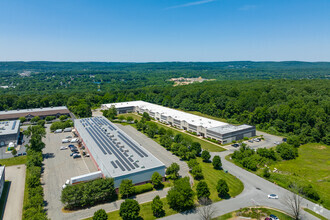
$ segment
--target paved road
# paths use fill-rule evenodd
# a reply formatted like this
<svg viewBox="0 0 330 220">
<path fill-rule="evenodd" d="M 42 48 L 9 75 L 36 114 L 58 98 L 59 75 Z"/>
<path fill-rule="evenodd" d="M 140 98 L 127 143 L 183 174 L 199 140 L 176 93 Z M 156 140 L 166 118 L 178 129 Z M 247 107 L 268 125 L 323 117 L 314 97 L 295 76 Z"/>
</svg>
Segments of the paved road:
<svg viewBox="0 0 330 220">
<path fill-rule="evenodd" d="M 3 219 L 6 220 L 22 219 L 22 216 L 23 202 L 25 185 L 26 167 L 25 165 L 19 165 L 15 166 L 10 166 L 5 168 L 5 179 L 10 182 L 9 194 L 7 200 L 4 213 Z"/>
<path fill-rule="evenodd" d="M 213 204 L 216 211 L 213 217 L 222 215 L 239 209 L 244 207 L 253 206 L 265 206 L 279 209 L 284 211 L 290 213 L 290 211 L 286 205 L 284 201 L 286 196 L 291 192 L 272 183 L 235 165 L 229 161 L 225 160 L 225 156 L 233 152 L 234 151 L 227 151 L 223 152 L 217 153 L 212 153 L 212 156 L 217 155 L 221 156 L 223 168 L 228 170 L 232 174 L 237 177 L 242 181 L 244 185 L 244 189 L 242 193 L 236 197 L 228 200 L 224 200 Z M 163 219 L 171 219 L 180 220 L 187 219 L 191 220 L 196 219 L 200 219 L 199 213 L 195 212 L 196 213 L 182 214 L 182 213 L 166 217 Z M 317 205 L 303 198 L 302 205 L 304 207 L 308 207 L 312 209 L 317 206 Z M 302 212 L 302 219 L 318 219 L 306 212 Z M 267 195 L 273 193 L 279 196 L 278 200 L 267 199 Z M 330 211 L 324 208 L 322 215 L 330 219 Z M 256 189 L 260 187 L 260 190 Z"/>
<path fill-rule="evenodd" d="M 120 124 L 116 124 L 117 126 L 131 137 L 140 144 L 147 150 L 152 154 L 157 157 L 160 161 L 164 163 L 166 167 L 169 167 L 172 163 L 176 162 L 175 163 L 179 164 L 180 168 L 179 174 L 183 177 L 188 176 L 192 181 L 193 179 L 189 172 L 189 168 L 186 162 L 181 160 L 176 156 L 153 140 L 149 138 L 148 137 L 131 126 L 124 126 Z"/>
</svg>

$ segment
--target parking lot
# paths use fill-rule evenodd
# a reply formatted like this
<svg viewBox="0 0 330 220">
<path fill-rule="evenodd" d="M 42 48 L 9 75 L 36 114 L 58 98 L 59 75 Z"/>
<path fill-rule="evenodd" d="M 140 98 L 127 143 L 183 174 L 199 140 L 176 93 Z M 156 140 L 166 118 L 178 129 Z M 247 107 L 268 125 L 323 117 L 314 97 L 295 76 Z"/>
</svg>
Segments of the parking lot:
<svg viewBox="0 0 330 220">
<path fill-rule="evenodd" d="M 52 219 L 62 219 L 63 217 L 61 212 L 62 206 L 60 199 L 61 195 L 62 187 L 66 180 L 72 177 L 81 175 L 97 171 L 97 168 L 90 157 L 83 157 L 74 159 L 70 156 L 71 152 L 70 149 L 60 150 L 60 146 L 67 146 L 71 143 L 62 144 L 62 139 L 64 139 L 68 136 L 73 136 L 72 132 L 56 133 L 50 133 L 49 125 L 45 125 L 47 126 L 46 132 L 47 130 L 46 138 L 44 139 L 45 147 L 43 151 L 44 157 L 44 170 L 43 179 L 46 205 L 46 209 L 49 217 Z M 76 143 L 73 145 L 77 145 Z"/>
</svg>

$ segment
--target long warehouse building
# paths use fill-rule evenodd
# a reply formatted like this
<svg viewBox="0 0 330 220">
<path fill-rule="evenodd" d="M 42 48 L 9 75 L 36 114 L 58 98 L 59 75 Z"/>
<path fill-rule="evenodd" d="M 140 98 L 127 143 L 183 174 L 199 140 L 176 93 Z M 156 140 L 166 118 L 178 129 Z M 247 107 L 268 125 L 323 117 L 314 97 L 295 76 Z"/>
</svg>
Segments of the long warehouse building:
<svg viewBox="0 0 330 220">
<path fill-rule="evenodd" d="M 147 182 L 151 180 L 151 177 L 154 172 L 158 172 L 161 176 L 165 177 L 165 165 L 159 160 L 114 124 L 104 117 L 100 116 L 98 117 L 94 117 L 74 120 L 75 129 L 87 150 L 98 167 L 102 172 L 104 176 L 114 178 L 115 186 L 117 189 L 123 179 L 131 179 L 134 184 L 138 184 Z"/>
<path fill-rule="evenodd" d="M 198 135 L 209 138 L 219 141 L 224 144 L 234 141 L 243 139 L 245 137 L 252 137 L 256 135 L 256 130 L 254 126 L 246 125 L 246 124 L 237 126 L 203 117 L 181 111 L 158 105 L 150 103 L 143 101 L 130 101 L 132 102 L 127 102 L 104 104 L 100 107 L 103 109 L 108 109 L 114 106 L 119 114 L 132 112 L 141 113 L 147 112 L 151 117 L 159 121 L 173 126 L 182 129 L 192 132 L 196 132 Z"/>
</svg>

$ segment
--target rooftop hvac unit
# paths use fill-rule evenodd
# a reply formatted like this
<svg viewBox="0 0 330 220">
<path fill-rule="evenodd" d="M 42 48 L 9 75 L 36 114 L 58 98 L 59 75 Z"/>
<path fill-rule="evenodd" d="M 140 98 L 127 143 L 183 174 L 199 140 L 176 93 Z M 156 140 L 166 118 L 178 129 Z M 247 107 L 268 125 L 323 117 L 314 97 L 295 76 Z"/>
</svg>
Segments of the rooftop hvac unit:
<svg viewBox="0 0 330 220">
<path fill-rule="evenodd" d="M 113 141 L 117 141 L 117 138 L 113 138 Z"/>
<path fill-rule="evenodd" d="M 135 163 L 138 163 L 139 161 L 140 160 L 136 160 Z"/>
<path fill-rule="evenodd" d="M 128 157 L 133 157 L 133 154 L 132 154 Z"/>
<path fill-rule="evenodd" d="M 126 149 L 123 151 L 127 152 L 130 150 Z"/>
<path fill-rule="evenodd" d="M 141 169 L 145 168 L 144 164 L 142 167 L 141 165 Z"/>
<path fill-rule="evenodd" d="M 110 134 L 110 137 L 114 137 L 114 135 L 112 134 Z"/>
</svg>

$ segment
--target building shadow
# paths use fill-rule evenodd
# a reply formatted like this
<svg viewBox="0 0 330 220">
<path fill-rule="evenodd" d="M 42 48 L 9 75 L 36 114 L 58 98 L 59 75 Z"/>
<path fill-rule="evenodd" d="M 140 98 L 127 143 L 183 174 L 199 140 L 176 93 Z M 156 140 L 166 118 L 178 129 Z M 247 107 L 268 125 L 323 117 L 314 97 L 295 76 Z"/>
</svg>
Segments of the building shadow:
<svg viewBox="0 0 330 220">
<path fill-rule="evenodd" d="M 5 181 L 4 186 L 1 197 L 0 202 L 0 219 L 3 219 L 4 212 L 7 204 L 7 200 L 8 198 L 11 185 L 11 181 Z"/>
</svg>

